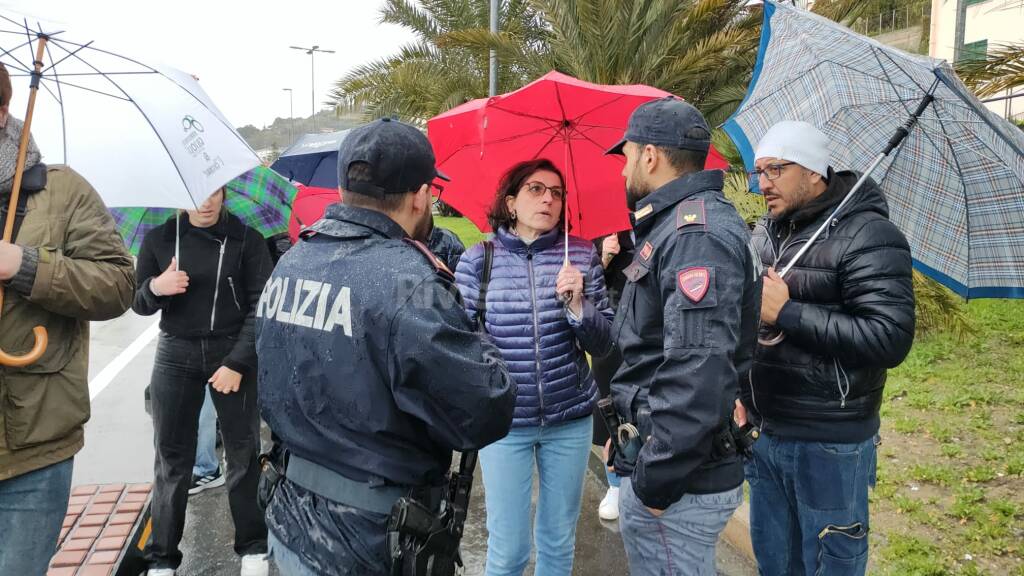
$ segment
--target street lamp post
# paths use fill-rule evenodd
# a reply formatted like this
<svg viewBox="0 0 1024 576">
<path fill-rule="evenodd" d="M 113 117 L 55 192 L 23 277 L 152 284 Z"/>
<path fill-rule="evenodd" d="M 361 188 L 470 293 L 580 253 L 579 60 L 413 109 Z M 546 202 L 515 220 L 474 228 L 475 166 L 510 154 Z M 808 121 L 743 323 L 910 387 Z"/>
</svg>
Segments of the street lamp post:
<svg viewBox="0 0 1024 576">
<path fill-rule="evenodd" d="M 316 132 L 316 116 L 315 93 L 315 73 L 314 56 L 316 52 L 329 53 L 335 53 L 335 51 L 326 49 L 321 49 L 318 44 L 308 48 L 305 47 L 290 46 L 290 48 L 306 52 L 306 54 L 311 56 L 311 103 L 313 119 L 313 131 Z"/>
<path fill-rule="evenodd" d="M 293 89 L 289 88 L 282 88 L 282 91 L 287 91 L 289 94 L 290 109 L 289 124 L 289 141 L 290 143 L 294 142 L 294 122 L 293 99 Z"/>
</svg>

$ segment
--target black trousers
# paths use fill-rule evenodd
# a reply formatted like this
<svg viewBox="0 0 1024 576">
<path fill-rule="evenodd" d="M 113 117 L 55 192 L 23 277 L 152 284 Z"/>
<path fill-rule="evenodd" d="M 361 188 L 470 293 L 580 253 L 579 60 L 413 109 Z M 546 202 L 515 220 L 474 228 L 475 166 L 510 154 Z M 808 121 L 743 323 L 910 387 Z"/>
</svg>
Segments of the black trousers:
<svg viewBox="0 0 1024 576">
<path fill-rule="evenodd" d="M 182 536 L 196 450 L 199 416 L 210 378 L 236 343 L 235 338 L 199 339 L 182 339 L 161 332 L 151 382 L 151 402 L 155 435 L 155 479 L 152 500 L 153 533 L 147 556 L 152 568 L 178 568 L 183 556 L 178 548 Z M 226 395 L 213 391 L 212 398 L 220 422 L 227 465 L 226 473 L 230 508 L 235 530 L 234 551 L 240 555 L 265 553 L 267 549 L 267 530 L 263 514 L 257 505 L 256 496 L 259 477 L 258 455 L 260 449 L 258 399 L 255 379 L 243 378 L 239 392 Z"/>
</svg>

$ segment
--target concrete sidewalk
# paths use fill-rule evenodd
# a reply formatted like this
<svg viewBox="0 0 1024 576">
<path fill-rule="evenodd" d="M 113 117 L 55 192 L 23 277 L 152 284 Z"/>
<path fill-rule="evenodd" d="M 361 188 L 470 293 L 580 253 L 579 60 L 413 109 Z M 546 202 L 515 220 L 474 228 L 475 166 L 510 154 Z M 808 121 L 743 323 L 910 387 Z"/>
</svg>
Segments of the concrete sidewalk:
<svg viewBox="0 0 1024 576">
<path fill-rule="evenodd" d="M 186 559 L 179 573 L 183 576 L 224 576 L 237 574 L 238 562 L 231 550 L 232 529 L 225 488 L 218 488 L 197 495 L 190 500 L 184 539 L 181 546 Z M 576 560 L 573 574 L 579 576 L 628 575 L 628 567 L 617 522 L 603 522 L 598 518 L 597 507 L 607 488 L 599 459 L 593 458 L 586 476 L 581 516 L 577 530 Z M 481 474 L 477 470 L 469 517 L 462 546 L 467 576 L 483 576 L 486 556 L 486 515 Z M 757 573 L 752 563 L 743 553 L 737 550 L 723 537 L 718 546 L 718 572 L 724 576 L 753 576 Z M 532 562 L 526 572 L 526 576 L 533 576 Z"/>
</svg>

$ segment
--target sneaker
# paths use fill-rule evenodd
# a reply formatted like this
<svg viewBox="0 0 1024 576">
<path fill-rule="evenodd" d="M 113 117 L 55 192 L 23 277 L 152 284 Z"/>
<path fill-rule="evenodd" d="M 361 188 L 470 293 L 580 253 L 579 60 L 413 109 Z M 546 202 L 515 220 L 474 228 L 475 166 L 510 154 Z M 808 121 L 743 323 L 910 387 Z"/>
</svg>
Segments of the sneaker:
<svg viewBox="0 0 1024 576">
<path fill-rule="evenodd" d="M 192 483 L 188 491 L 189 495 L 195 495 L 205 490 L 218 487 L 224 485 L 226 480 L 219 466 L 214 473 L 202 476 L 197 476 L 193 475 L 192 479 Z"/>
<path fill-rule="evenodd" d="M 241 561 L 241 565 L 240 576 L 267 576 L 269 571 L 269 566 L 266 554 L 251 554 L 242 556 Z"/>
<path fill-rule="evenodd" d="M 146 573 L 147 576 L 175 576 L 175 570 L 168 568 L 156 568 L 154 569 L 149 569 Z"/>
<path fill-rule="evenodd" d="M 618 519 L 619 515 L 619 488 L 615 487 L 609 487 L 608 491 L 600 503 L 598 511 L 599 516 L 602 520 L 613 521 Z"/>
</svg>

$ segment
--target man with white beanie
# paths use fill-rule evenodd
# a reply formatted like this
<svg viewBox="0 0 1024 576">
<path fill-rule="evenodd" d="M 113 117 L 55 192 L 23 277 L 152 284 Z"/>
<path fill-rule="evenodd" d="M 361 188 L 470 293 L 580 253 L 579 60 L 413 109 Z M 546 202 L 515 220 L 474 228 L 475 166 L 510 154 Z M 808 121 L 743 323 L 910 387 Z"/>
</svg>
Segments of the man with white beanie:
<svg viewBox="0 0 1024 576">
<path fill-rule="evenodd" d="M 840 212 L 833 214 L 860 175 L 831 169 L 828 136 L 807 122 L 783 121 L 772 127 L 757 145 L 755 172 L 769 212 L 754 230 L 754 244 L 768 273 L 763 283 L 761 318 L 763 332 L 780 331 L 786 336 L 780 344 L 758 344 L 749 380 L 742 388 L 735 416 L 742 424 L 748 418 L 763 431 L 745 468 L 750 487 L 751 535 L 761 575 L 821 574 L 838 575 L 864 574 L 867 565 L 869 524 L 868 489 L 874 484 L 880 407 L 887 369 L 900 365 L 912 346 L 915 319 L 910 248 L 902 233 L 889 221 L 887 202 L 879 186 L 869 179 Z M 783 280 L 778 274 L 825 222 L 827 227 Z"/>
</svg>

